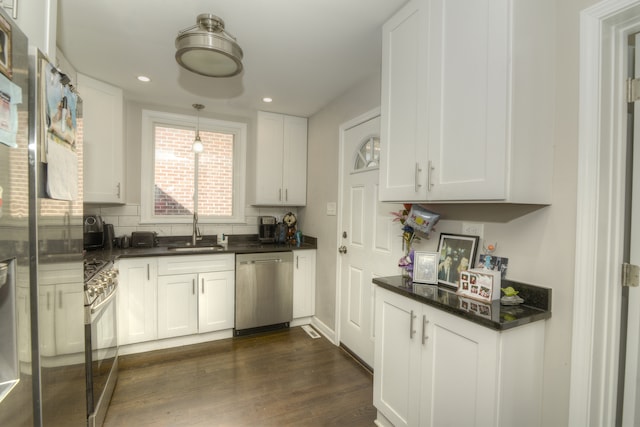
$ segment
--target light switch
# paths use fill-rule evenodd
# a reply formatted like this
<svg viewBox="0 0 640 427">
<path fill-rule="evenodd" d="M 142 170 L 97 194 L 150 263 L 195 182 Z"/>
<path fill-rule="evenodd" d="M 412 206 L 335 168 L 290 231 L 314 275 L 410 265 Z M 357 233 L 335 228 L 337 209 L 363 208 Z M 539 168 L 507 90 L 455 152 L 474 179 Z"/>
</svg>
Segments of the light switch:
<svg viewBox="0 0 640 427">
<path fill-rule="evenodd" d="M 327 205 L 326 210 L 326 214 L 330 216 L 335 216 L 337 212 L 337 206 L 336 202 L 328 202 Z"/>
</svg>

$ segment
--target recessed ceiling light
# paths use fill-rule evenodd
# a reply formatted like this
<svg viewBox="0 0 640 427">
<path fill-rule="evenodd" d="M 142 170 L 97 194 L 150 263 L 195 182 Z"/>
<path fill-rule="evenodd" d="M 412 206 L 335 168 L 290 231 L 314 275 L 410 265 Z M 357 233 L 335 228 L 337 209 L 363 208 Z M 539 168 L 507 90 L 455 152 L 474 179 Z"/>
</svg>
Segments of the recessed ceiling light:
<svg viewBox="0 0 640 427">
<path fill-rule="evenodd" d="M 137 77 L 138 80 L 142 82 L 150 82 L 151 80 L 150 78 L 146 76 L 141 75 Z"/>
<path fill-rule="evenodd" d="M 270 103 L 274 100 L 273 99 L 269 97 L 265 97 L 261 100 L 266 103 Z"/>
</svg>

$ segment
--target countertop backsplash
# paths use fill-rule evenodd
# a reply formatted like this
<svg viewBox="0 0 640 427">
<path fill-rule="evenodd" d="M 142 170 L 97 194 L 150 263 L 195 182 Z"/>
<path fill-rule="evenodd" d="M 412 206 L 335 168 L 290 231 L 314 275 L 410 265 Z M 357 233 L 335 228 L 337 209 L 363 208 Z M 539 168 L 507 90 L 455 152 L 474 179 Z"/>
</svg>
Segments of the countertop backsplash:
<svg viewBox="0 0 640 427">
<path fill-rule="evenodd" d="M 192 223 L 170 224 L 163 223 L 153 224 L 141 224 L 140 205 L 130 204 L 115 206 L 90 204 L 84 206 L 84 213 L 101 215 L 105 223 L 113 224 L 115 236 L 129 235 L 135 231 L 152 231 L 157 232 L 159 236 L 177 236 L 190 235 L 192 231 Z M 213 235 L 258 234 L 258 217 L 266 215 L 275 216 L 280 222 L 286 212 L 292 212 L 298 217 L 297 209 L 290 207 L 263 207 L 245 206 L 245 213 L 246 223 L 238 224 L 208 224 L 201 220 L 198 225 L 203 235 Z M 304 232 L 302 224 L 298 223 L 298 229 Z"/>
</svg>

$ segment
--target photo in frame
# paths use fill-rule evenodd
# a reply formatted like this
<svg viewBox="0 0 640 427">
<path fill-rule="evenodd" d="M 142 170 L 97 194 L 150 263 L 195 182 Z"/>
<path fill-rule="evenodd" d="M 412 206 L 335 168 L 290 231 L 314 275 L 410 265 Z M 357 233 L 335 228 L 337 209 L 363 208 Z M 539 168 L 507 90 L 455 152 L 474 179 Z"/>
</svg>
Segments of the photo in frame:
<svg viewBox="0 0 640 427">
<path fill-rule="evenodd" d="M 479 261 L 477 267 L 496 271 L 500 271 L 502 280 L 503 278 L 505 280 L 508 266 L 508 258 L 502 257 L 498 257 L 493 255 L 485 254 L 481 254 L 479 257 Z"/>
<path fill-rule="evenodd" d="M 11 25 L 4 18 L 0 16 L 0 70 L 7 78 L 12 79 L 12 40 Z"/>
<path fill-rule="evenodd" d="M 475 260 L 478 248 L 479 240 L 479 236 L 462 235 L 441 233 L 438 248 L 439 257 L 438 270 L 438 283 L 455 287 L 457 288 L 460 274 L 463 271 L 472 268 L 475 264 Z"/>
<path fill-rule="evenodd" d="M 439 259 L 439 254 L 436 252 L 429 252 L 415 251 L 414 254 L 413 281 L 417 283 L 434 284 L 438 283 L 437 271 Z"/>
</svg>

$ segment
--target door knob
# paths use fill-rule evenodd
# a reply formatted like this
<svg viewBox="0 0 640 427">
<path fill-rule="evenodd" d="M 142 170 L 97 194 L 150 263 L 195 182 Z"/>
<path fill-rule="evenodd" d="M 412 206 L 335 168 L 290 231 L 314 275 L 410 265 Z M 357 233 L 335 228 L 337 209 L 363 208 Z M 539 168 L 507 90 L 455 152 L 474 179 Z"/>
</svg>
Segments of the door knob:
<svg viewBox="0 0 640 427">
<path fill-rule="evenodd" d="M 347 250 L 346 246 L 343 245 L 339 247 L 338 251 L 342 254 L 346 254 L 347 252 Z"/>
</svg>

